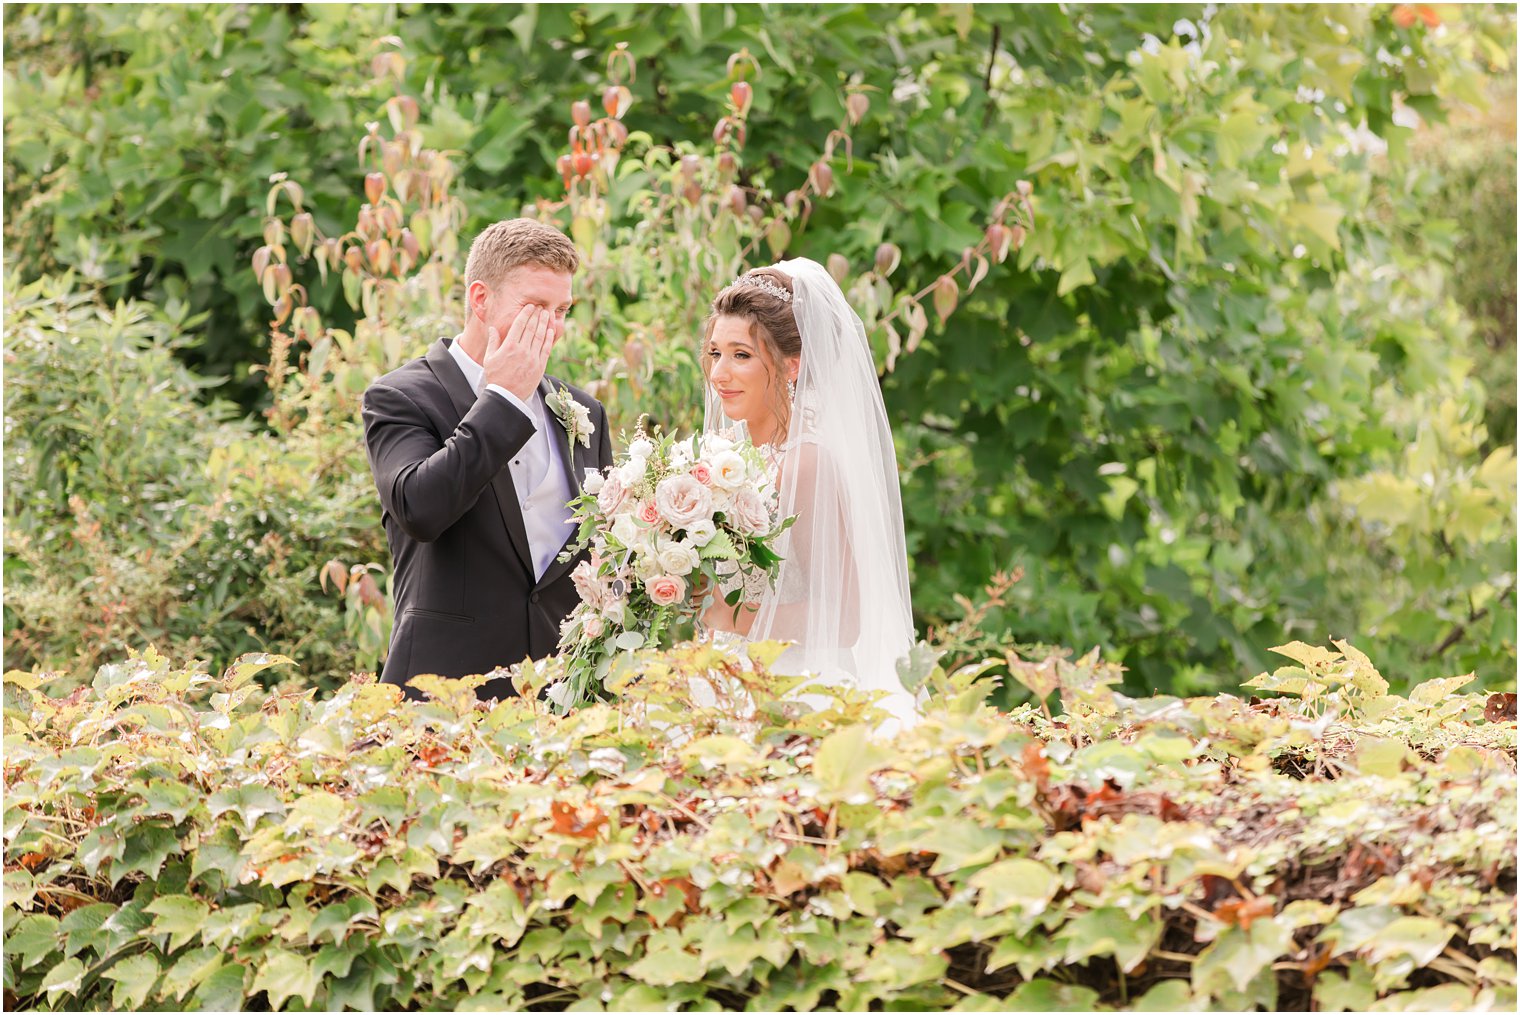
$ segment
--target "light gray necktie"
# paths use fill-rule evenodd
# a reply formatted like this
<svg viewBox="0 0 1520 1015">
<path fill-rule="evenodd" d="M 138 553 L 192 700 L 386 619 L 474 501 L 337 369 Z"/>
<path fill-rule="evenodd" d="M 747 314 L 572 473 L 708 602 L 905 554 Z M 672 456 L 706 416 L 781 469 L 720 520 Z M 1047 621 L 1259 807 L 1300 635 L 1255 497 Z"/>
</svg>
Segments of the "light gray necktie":
<svg viewBox="0 0 1520 1015">
<path fill-rule="evenodd" d="M 535 432 L 519 452 L 513 463 L 519 464 L 524 489 L 519 491 L 520 498 L 526 500 L 543 482 L 546 476 L 549 464 L 544 423 L 539 405 L 539 397 L 536 391 L 527 404 L 534 414 Z"/>
</svg>

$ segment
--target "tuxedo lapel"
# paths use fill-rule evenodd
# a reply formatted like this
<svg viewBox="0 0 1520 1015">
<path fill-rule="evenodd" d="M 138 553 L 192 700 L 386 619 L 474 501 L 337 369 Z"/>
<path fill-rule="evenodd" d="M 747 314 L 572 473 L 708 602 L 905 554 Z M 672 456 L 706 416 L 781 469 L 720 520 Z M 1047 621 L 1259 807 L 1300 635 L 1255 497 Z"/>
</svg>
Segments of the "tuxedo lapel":
<svg viewBox="0 0 1520 1015">
<path fill-rule="evenodd" d="M 518 497 L 508 468 L 502 467 L 493 477 L 490 484 L 491 490 L 514 552 L 530 577 L 534 574 L 530 546 Z M 426 357 L 428 364 L 445 389 L 460 421 L 470 411 L 475 402 L 476 397 L 449 348 L 449 339 L 438 339 L 429 350 Z"/>
</svg>

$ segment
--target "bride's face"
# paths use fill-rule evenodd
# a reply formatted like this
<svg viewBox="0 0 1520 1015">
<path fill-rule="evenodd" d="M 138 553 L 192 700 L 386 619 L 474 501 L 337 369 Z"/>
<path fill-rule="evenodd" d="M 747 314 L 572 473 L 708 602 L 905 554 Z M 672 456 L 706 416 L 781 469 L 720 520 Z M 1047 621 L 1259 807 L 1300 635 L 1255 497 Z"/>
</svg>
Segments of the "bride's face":
<svg viewBox="0 0 1520 1015">
<path fill-rule="evenodd" d="M 725 414 L 731 419 L 747 421 L 753 429 L 758 423 L 763 427 L 774 415 L 787 379 L 786 375 L 772 368 L 762 340 L 752 335 L 750 321 L 737 317 L 720 317 L 715 323 L 706 351 L 709 383 L 722 402 Z M 795 366 L 789 364 L 788 373 L 795 374 Z"/>
</svg>

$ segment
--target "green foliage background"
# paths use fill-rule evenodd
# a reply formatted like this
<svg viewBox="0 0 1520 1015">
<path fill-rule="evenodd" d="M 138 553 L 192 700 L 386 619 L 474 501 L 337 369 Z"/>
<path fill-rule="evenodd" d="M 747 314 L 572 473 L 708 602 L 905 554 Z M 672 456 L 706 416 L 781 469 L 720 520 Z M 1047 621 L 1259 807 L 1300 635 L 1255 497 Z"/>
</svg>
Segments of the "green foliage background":
<svg viewBox="0 0 1520 1015">
<path fill-rule="evenodd" d="M 1513 230 L 1491 228 L 1514 202 L 1513 128 L 1464 124 L 1459 146 L 1437 125 L 1453 111 L 1484 104 L 1491 81 L 1514 64 L 1513 15 L 1492 6 L 1443 7 L 1439 29 L 1387 7 L 1225 7 L 1206 21 L 1203 5 L 841 5 L 829 6 L 7 6 L 6 13 L 6 665 L 76 668 L 148 640 L 182 642 L 221 661 L 259 646 L 290 652 L 315 681 L 371 665 L 384 628 L 383 577 L 334 596 L 317 581 L 326 561 L 385 566 L 376 508 L 343 399 L 281 417 L 282 384 L 250 369 L 273 362 L 338 384 L 310 359 L 319 343 L 270 339 L 270 301 L 248 264 L 269 233 L 271 177 L 299 181 L 319 232 L 338 237 L 362 214 L 357 141 L 397 93 L 417 99 L 421 142 L 450 152 L 461 215 L 424 254 L 446 268 L 479 225 L 530 207 L 570 228 L 579 213 L 557 171 L 572 102 L 600 95 L 618 43 L 633 57 L 626 181 L 578 237 L 607 274 L 588 277 L 568 374 L 599 378 L 623 425 L 640 409 L 689 424 L 696 395 L 692 322 L 732 261 L 841 254 L 851 294 L 875 290 L 875 250 L 890 241 L 904 252 L 874 321 L 953 268 L 1019 179 L 1032 184 L 1035 224 L 1019 248 L 896 358 L 885 327 L 872 329 L 900 447 L 916 609 L 926 629 L 960 616 L 959 597 L 1015 566 L 1024 576 L 982 619 L 988 640 L 1098 646 L 1126 665 L 1131 689 L 1216 690 L 1266 666 L 1269 645 L 1355 636 L 1373 646 L 1398 685 L 1469 670 L 1492 687 L 1514 681 L 1514 377 L 1499 370 L 1513 324 Z M 739 75 L 755 89 L 736 182 L 755 203 L 778 204 L 826 160 L 836 181 L 780 234 L 727 223 L 720 211 L 641 230 L 637 187 L 665 179 L 664 149 L 702 157 L 702 186 L 721 194 L 712 130 Z M 323 325 L 362 338 L 377 316 L 333 275 L 295 266 Z M 447 272 L 442 296 L 368 333 L 395 343 L 367 364 L 412 354 L 449 324 Z M 824 154 L 854 92 L 870 102 L 844 149 Z M 659 250 L 681 251 L 673 275 Z"/>
</svg>

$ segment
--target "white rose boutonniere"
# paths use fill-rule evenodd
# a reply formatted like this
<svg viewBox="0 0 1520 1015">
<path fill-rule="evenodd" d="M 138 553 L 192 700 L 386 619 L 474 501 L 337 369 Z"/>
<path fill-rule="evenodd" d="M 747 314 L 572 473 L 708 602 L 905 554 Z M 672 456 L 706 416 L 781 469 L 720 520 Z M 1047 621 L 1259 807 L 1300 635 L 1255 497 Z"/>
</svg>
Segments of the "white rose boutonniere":
<svg viewBox="0 0 1520 1015">
<path fill-rule="evenodd" d="M 589 449 L 591 445 L 591 436 L 596 430 L 591 421 L 589 409 L 572 397 L 567 387 L 563 386 L 546 397 L 546 403 L 565 427 L 571 447 L 578 441 L 582 446 Z"/>
</svg>

